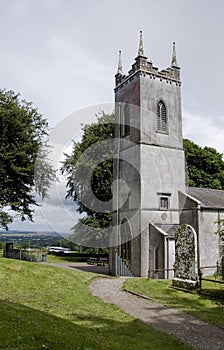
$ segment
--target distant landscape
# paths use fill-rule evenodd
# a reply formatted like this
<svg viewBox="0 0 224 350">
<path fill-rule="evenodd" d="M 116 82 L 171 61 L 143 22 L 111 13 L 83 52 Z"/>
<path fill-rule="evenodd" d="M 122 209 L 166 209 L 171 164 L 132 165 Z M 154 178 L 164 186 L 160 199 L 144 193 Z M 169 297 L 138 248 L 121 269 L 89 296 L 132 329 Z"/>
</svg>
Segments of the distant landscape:
<svg viewBox="0 0 224 350">
<path fill-rule="evenodd" d="M 12 242 L 17 246 L 24 248 L 29 247 L 42 247 L 55 246 L 67 243 L 68 247 L 69 245 L 69 241 L 65 240 L 62 236 L 57 233 L 53 232 L 46 232 L 24 231 L 19 231 L 15 230 L 5 231 L 1 230 L 0 233 L 0 243 Z"/>
<path fill-rule="evenodd" d="M 19 249 L 36 248 L 59 247 L 70 248 L 71 253 L 65 255 L 68 257 L 68 255 L 81 254 L 83 253 L 86 259 L 86 253 L 91 254 L 91 253 L 96 254 L 100 253 L 101 254 L 107 254 L 108 250 L 105 248 L 94 248 L 82 246 L 78 245 L 70 240 L 68 234 L 60 234 L 55 232 L 47 231 L 30 231 L 10 230 L 8 231 L 0 230 L 0 250 L 4 250 L 6 242 L 12 242 L 14 247 Z"/>
</svg>

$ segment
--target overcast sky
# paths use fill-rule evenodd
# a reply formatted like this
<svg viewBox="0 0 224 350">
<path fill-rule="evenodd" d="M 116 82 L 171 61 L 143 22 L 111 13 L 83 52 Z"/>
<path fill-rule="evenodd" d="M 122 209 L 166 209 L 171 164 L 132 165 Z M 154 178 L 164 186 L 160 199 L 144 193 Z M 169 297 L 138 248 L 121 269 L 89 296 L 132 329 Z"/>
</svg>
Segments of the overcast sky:
<svg viewBox="0 0 224 350">
<path fill-rule="evenodd" d="M 223 42 L 224 26 L 223 16 L 224 4 L 223 0 L 159 0 L 155 1 L 147 0 L 111 0 L 0 0 L 0 24 L 1 28 L 0 45 L 0 87 L 20 92 L 25 99 L 31 101 L 49 122 L 53 128 L 67 116 L 83 108 L 98 104 L 113 102 L 114 75 L 117 69 L 118 50 L 122 50 L 124 73 L 130 69 L 138 50 L 139 30 L 143 31 L 145 53 L 159 69 L 167 68 L 171 61 L 172 42 L 176 41 L 177 59 L 181 67 L 183 128 L 184 136 L 203 146 L 207 145 L 217 148 L 220 152 L 224 152 L 223 136 L 224 114 L 222 107 L 224 72 L 223 66 L 224 56 L 224 46 Z M 49 229 L 40 213 L 36 217 L 36 224 L 26 224 L 27 229 Z M 11 226 L 26 229 L 24 224 Z"/>
</svg>

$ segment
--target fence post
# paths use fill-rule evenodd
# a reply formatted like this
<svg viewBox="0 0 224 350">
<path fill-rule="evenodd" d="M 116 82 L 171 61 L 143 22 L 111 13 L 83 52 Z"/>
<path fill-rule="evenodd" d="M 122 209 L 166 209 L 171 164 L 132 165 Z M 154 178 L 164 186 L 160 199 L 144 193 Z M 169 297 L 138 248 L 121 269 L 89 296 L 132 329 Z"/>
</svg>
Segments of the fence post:
<svg viewBox="0 0 224 350">
<path fill-rule="evenodd" d="M 117 258 L 118 260 L 117 255 L 117 250 L 115 247 L 114 250 L 115 262 L 114 260 L 115 264 L 115 276 L 119 275 L 118 274 L 117 267 L 118 264 L 117 263 Z"/>
<path fill-rule="evenodd" d="M 221 276 L 224 281 L 224 255 L 221 259 Z"/>
<path fill-rule="evenodd" d="M 199 268 L 198 272 L 199 280 L 199 288 L 201 291 L 202 287 L 202 272 Z"/>
<path fill-rule="evenodd" d="M 216 266 L 216 271 L 217 269 L 216 273 L 217 277 L 220 273 L 220 269 L 219 262 L 217 259 Z"/>
</svg>

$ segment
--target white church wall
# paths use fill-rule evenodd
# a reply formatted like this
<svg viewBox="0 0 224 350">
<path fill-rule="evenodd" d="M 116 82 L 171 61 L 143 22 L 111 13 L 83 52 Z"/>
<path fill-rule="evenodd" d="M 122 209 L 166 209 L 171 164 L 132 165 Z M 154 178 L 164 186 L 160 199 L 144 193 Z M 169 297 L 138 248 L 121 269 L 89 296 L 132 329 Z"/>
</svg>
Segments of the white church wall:
<svg viewBox="0 0 224 350">
<path fill-rule="evenodd" d="M 173 149 L 166 149 L 147 145 L 141 145 L 141 180 L 142 178 L 141 187 L 141 206 L 143 210 L 151 211 L 150 217 L 153 219 L 149 222 L 160 223 L 179 223 L 179 204 L 178 191 L 185 191 L 185 177 L 179 175 L 184 173 L 184 153 Z M 166 219 L 161 219 L 160 198 L 164 194 L 169 197 L 169 209 L 166 211 L 167 217 Z"/>
<path fill-rule="evenodd" d="M 213 275 L 216 271 L 215 267 L 218 260 L 219 262 L 221 257 L 220 250 L 220 240 L 219 236 L 214 233 L 218 230 L 218 225 L 214 222 L 218 220 L 218 211 L 214 210 L 202 210 L 198 213 L 199 217 L 199 229 L 198 233 L 199 245 L 199 253 L 200 251 L 199 259 L 200 267 L 215 266 L 212 268 L 206 268 L 202 269 L 203 275 Z M 220 216 L 224 218 L 224 212 L 222 212 Z"/>
</svg>

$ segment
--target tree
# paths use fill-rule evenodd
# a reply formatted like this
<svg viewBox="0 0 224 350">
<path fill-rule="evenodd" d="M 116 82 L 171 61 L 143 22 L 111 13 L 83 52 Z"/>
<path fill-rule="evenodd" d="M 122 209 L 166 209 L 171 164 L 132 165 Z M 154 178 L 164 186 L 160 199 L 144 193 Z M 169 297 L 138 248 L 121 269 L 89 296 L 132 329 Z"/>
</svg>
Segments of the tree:
<svg viewBox="0 0 224 350">
<path fill-rule="evenodd" d="M 185 138 L 184 143 L 185 155 L 187 167 L 187 173 L 188 185 L 192 187 L 197 187 L 219 189 L 224 189 L 224 166 L 223 155 L 215 150 L 214 148 L 208 147 L 203 148 L 199 146 L 193 142 Z"/>
<path fill-rule="evenodd" d="M 67 198 L 70 197 L 78 204 L 78 212 L 86 214 L 75 227 L 76 233 L 80 231 L 80 237 L 83 236 L 83 241 L 87 243 L 90 231 L 89 228 L 94 228 L 96 235 L 98 234 L 97 240 L 101 241 L 100 232 L 100 228 L 108 228 L 112 226 L 112 207 L 111 203 L 112 195 L 111 187 L 113 178 L 113 158 L 112 160 L 113 149 L 112 144 L 108 144 L 106 140 L 114 138 L 114 115 L 108 115 L 102 112 L 97 115 L 97 122 L 82 127 L 83 133 L 81 142 L 74 142 L 72 154 L 67 155 L 62 167 L 62 173 L 66 175 L 67 181 Z"/>
<path fill-rule="evenodd" d="M 218 270 L 218 274 L 220 270 L 220 276 L 221 274 L 223 281 L 224 279 L 224 219 L 219 218 L 218 220 L 213 223 L 218 225 L 218 228 L 216 232 L 214 233 L 216 234 L 220 237 L 221 245 L 221 253 L 222 255 L 220 267 Z"/>
<path fill-rule="evenodd" d="M 13 221 L 14 214 L 20 217 L 22 221 L 28 219 L 32 220 L 33 209 L 33 205 L 37 205 L 34 188 L 43 197 L 46 195 L 46 191 L 49 186 L 50 182 L 54 177 L 53 170 L 46 160 L 47 151 L 46 140 L 48 129 L 48 123 L 38 112 L 32 105 L 32 103 L 20 99 L 20 94 L 16 94 L 12 91 L 0 90 L 0 226 L 7 229 L 9 224 Z M 37 156 L 40 155 L 38 159 L 39 165 L 36 167 Z M 35 178 L 38 179 L 35 184 Z M 35 174 L 35 166 L 36 168 L 36 177 Z"/>
<path fill-rule="evenodd" d="M 223 258 L 224 256 L 224 219 L 219 218 L 216 222 L 215 220 L 215 224 L 219 225 L 218 226 L 218 230 L 214 233 L 218 234 L 221 240 L 221 247 Z"/>
</svg>

